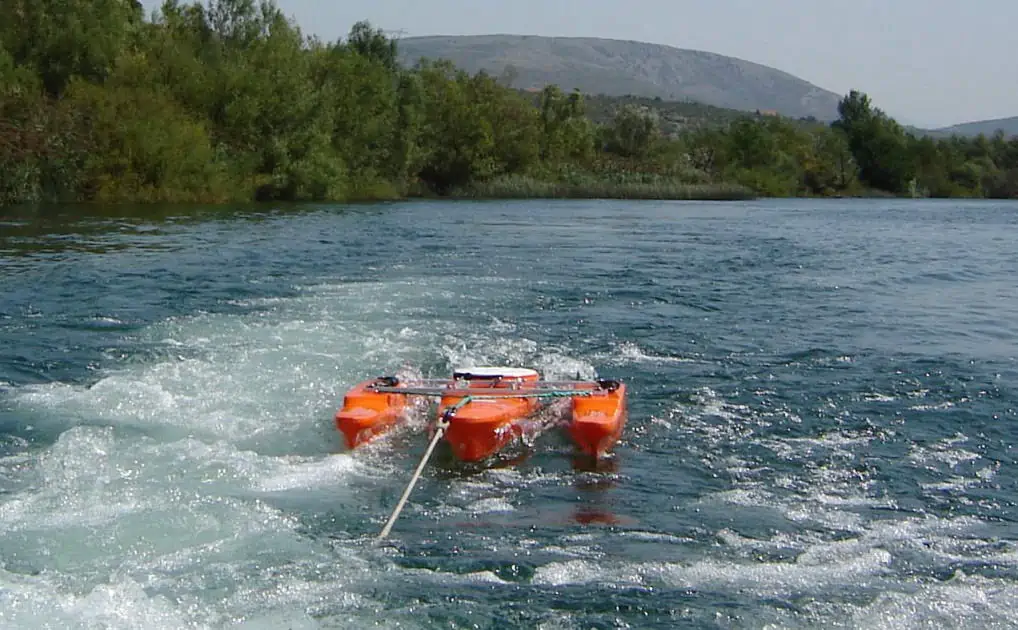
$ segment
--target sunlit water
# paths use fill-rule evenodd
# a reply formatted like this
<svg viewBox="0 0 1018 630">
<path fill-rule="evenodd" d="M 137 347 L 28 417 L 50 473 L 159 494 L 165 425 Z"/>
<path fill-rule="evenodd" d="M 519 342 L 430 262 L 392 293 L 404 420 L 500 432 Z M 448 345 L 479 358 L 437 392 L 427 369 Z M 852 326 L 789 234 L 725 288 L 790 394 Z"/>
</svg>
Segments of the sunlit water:
<svg viewBox="0 0 1018 630">
<path fill-rule="evenodd" d="M 791 628 L 1014 627 L 1018 622 L 1018 495 L 1016 454 L 1018 391 L 1018 204 L 899 201 L 777 201 L 729 204 L 604 202 L 418 203 L 373 206 L 163 210 L 157 218 L 135 219 L 127 209 L 88 218 L 8 211 L 0 216 L 0 628 Z M 489 469 L 466 470 L 441 452 L 427 468 L 386 545 L 372 545 L 426 447 L 426 415 L 357 453 L 346 452 L 331 421 L 345 389 L 381 373 L 441 378 L 458 366 L 494 363 L 536 367 L 548 378 L 617 377 L 631 385 L 630 422 L 613 458 L 597 470 L 575 461 L 569 439 L 553 430 Z"/>
</svg>

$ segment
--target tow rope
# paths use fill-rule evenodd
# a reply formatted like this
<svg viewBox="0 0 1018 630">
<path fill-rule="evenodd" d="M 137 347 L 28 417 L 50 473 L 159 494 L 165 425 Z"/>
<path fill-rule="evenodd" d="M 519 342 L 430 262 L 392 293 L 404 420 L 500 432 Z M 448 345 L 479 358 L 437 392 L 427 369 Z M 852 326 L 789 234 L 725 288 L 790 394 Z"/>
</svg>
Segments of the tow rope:
<svg viewBox="0 0 1018 630">
<path fill-rule="evenodd" d="M 453 416 L 458 409 L 472 401 L 474 397 L 466 396 L 454 405 L 447 408 L 438 421 L 435 433 L 426 451 L 396 507 L 378 536 L 376 540 L 380 541 L 388 535 L 418 480 L 424 468 L 431 456 L 438 442 L 448 427 Z"/>
<path fill-rule="evenodd" d="M 435 433 L 393 512 L 377 537 L 376 542 L 380 541 L 387 537 L 404 507 L 409 496 L 419 479 L 437 444 L 449 426 L 457 410 L 474 400 L 483 399 L 518 397 L 537 398 L 546 398 L 588 396 L 593 395 L 594 391 L 560 390 L 530 393 L 512 393 L 488 395 L 468 395 L 446 409 L 438 420 Z M 416 392 L 407 388 L 391 388 L 402 393 L 428 395 L 432 392 Z M 377 388 L 382 391 L 389 388 Z"/>
</svg>

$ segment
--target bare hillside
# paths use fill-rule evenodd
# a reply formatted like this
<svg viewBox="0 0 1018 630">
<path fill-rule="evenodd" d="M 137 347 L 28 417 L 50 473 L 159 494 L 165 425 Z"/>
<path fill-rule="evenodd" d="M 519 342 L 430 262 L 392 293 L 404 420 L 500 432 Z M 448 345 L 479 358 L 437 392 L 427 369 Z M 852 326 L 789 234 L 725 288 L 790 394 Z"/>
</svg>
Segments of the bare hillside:
<svg viewBox="0 0 1018 630">
<path fill-rule="evenodd" d="M 447 59 L 471 73 L 483 70 L 501 76 L 511 65 L 515 88 L 540 88 L 548 84 L 556 84 L 566 90 L 578 89 L 589 94 L 648 96 L 675 101 L 686 100 L 741 110 L 773 110 L 790 117 L 813 117 L 825 121 L 836 119 L 839 96 L 787 73 L 755 63 L 711 53 L 637 42 L 590 38 L 569 38 L 508 35 L 485 35 L 481 36 L 440 36 L 405 38 L 399 41 L 401 61 L 411 66 L 421 58 Z"/>
</svg>

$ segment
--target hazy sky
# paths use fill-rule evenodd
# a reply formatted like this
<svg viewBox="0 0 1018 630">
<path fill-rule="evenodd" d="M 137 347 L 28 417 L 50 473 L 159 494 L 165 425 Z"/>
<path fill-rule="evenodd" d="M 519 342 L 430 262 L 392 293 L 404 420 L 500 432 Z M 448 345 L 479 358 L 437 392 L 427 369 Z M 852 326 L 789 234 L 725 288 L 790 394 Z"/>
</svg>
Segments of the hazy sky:
<svg viewBox="0 0 1018 630">
<path fill-rule="evenodd" d="M 405 31 L 404 36 L 497 33 L 601 37 L 644 41 L 729 55 L 778 68 L 841 95 L 854 88 L 868 93 L 876 104 L 903 123 L 933 127 L 980 119 L 1018 116 L 1018 72 L 1013 45 L 1018 41 L 1018 0 L 630 0 L 622 1 L 594 0 L 276 0 L 283 12 L 297 20 L 303 30 L 331 41 L 346 34 L 353 23 L 364 18 L 379 28 Z M 142 0 L 148 9 L 159 6 L 162 0 Z"/>
</svg>

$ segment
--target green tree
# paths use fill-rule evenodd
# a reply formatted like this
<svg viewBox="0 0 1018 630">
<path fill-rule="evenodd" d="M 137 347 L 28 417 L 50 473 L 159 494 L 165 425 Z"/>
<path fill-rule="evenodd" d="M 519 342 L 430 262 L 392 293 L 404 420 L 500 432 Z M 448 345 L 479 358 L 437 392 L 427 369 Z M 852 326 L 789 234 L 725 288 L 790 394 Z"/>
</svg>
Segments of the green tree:
<svg viewBox="0 0 1018 630">
<path fill-rule="evenodd" d="M 186 200 L 221 201 L 230 197 L 224 165 L 219 162 L 203 124 L 193 119 L 165 94 L 132 87 L 105 88 L 75 79 L 68 87 L 66 98 L 69 105 L 89 119 L 89 144 L 95 148 L 87 157 L 83 170 L 83 189 L 87 197 L 103 201 L 182 201 Z"/>
<path fill-rule="evenodd" d="M 423 110 L 423 91 L 420 78 L 415 72 L 401 72 L 396 90 L 396 107 L 395 126 L 393 130 L 390 169 L 388 173 L 399 191 L 405 192 L 423 166 L 425 153 L 421 146 Z"/>
<path fill-rule="evenodd" d="M 390 72 L 396 72 L 398 65 L 398 52 L 395 40 L 388 38 L 381 29 L 373 29 L 369 21 L 361 21 L 354 24 L 347 39 L 347 45 L 355 52 L 381 65 Z"/>
<path fill-rule="evenodd" d="M 654 148 L 660 133 L 660 117 L 650 111 L 645 111 L 633 104 L 625 104 L 617 110 L 611 124 L 606 130 L 604 142 L 604 147 L 606 151 L 625 157 L 643 158 L 649 155 Z"/>
<path fill-rule="evenodd" d="M 493 139 L 494 175 L 523 173 L 535 167 L 540 158 L 540 148 L 541 128 L 538 113 L 533 106 L 519 95 L 500 86 L 497 79 L 482 72 L 474 76 L 470 82 L 471 96 L 478 105 L 480 115 L 490 123 Z M 579 133 L 586 133 L 569 127 L 567 122 L 565 133 L 567 140 L 564 144 L 570 146 L 568 138 Z M 570 116 L 582 117 L 582 112 L 574 102 L 570 102 Z M 572 152 L 574 157 L 583 153 L 573 145 Z"/>
<path fill-rule="evenodd" d="M 820 128 L 812 134 L 808 153 L 803 160 L 803 183 L 807 191 L 812 194 L 827 195 L 845 192 L 855 188 L 857 184 L 858 169 L 845 135 L 836 129 Z"/>
<path fill-rule="evenodd" d="M 431 189 L 440 193 L 445 193 L 474 181 L 482 181 L 495 174 L 495 140 L 491 123 L 481 115 L 479 104 L 472 98 L 468 74 L 453 67 L 450 62 L 424 62 L 419 70 L 424 94 L 421 143 L 425 155 L 419 175 L 420 179 Z"/>
<path fill-rule="evenodd" d="M 868 96 L 854 90 L 839 102 L 839 119 L 833 123 L 834 128 L 841 130 L 846 136 L 851 150 L 860 170 L 860 179 L 874 188 L 900 193 L 906 191 L 915 176 L 915 165 L 909 150 L 908 138 L 899 124 L 885 115 L 880 109 L 873 107 Z"/>
<path fill-rule="evenodd" d="M 333 47 L 323 58 L 318 80 L 323 86 L 325 106 L 332 109 L 331 141 L 335 151 L 347 165 L 348 179 L 354 184 L 361 182 L 368 187 L 376 187 L 383 179 L 397 177 L 396 171 L 406 167 L 409 161 L 398 167 L 398 161 L 415 159 L 417 105 L 413 102 L 417 97 L 416 81 L 409 81 L 400 95 L 398 81 L 386 66 L 379 61 L 341 47 Z M 407 143 L 404 154 L 397 156 L 393 154 L 401 134 Z M 402 113 L 404 126 L 402 130 L 397 124 Z M 400 98 L 410 99 L 403 102 L 401 107 Z"/>
<path fill-rule="evenodd" d="M 565 96 L 558 86 L 551 85 L 542 90 L 540 106 L 540 123 L 541 127 L 540 154 L 541 159 L 549 163 L 555 163 L 567 160 L 585 160 L 589 158 L 594 148 L 594 129 L 590 121 L 585 115 L 585 103 L 582 95 L 577 90 Z"/>
<path fill-rule="evenodd" d="M 5 0 L 0 6 L 0 38 L 15 64 L 32 67 L 38 74 L 45 89 L 52 95 L 60 95 L 74 76 L 100 82 L 108 76 L 119 53 L 131 44 L 142 19 L 142 6 L 134 0 Z"/>
<path fill-rule="evenodd" d="M 780 120 L 767 120 L 744 118 L 730 125 L 726 135 L 729 164 L 725 172 L 733 180 L 748 186 L 762 194 L 770 196 L 791 196 L 801 191 L 802 166 L 807 150 L 807 136 Z"/>
</svg>

